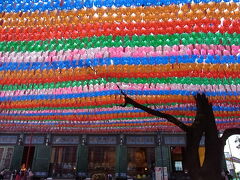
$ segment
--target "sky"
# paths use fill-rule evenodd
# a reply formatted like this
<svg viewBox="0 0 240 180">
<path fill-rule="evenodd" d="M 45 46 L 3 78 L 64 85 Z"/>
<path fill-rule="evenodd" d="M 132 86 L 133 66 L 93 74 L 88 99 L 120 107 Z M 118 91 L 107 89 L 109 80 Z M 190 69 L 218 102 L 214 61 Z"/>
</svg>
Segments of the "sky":
<svg viewBox="0 0 240 180">
<path fill-rule="evenodd" d="M 230 136 L 227 141 L 226 144 L 225 149 L 224 147 L 224 152 L 230 152 L 228 153 L 233 154 L 231 155 L 240 159 L 240 149 L 236 148 L 237 145 L 240 144 L 240 143 L 235 143 L 236 138 L 239 137 L 240 139 L 240 135 L 232 135 L 234 136 Z M 235 168 L 235 172 L 239 172 L 240 170 L 240 164 L 238 163 L 234 163 Z"/>
</svg>

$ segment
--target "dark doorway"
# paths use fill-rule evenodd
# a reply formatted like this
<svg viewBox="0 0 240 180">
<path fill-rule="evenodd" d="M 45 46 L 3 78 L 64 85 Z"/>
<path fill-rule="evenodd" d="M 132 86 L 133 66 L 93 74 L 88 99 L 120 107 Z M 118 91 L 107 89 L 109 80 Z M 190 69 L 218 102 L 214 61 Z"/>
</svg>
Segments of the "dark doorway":
<svg viewBox="0 0 240 180">
<path fill-rule="evenodd" d="M 172 168 L 174 172 L 183 172 L 184 170 L 184 166 L 183 157 L 185 149 L 184 147 L 176 146 L 172 146 L 170 147 L 171 155 L 171 160 Z"/>
<path fill-rule="evenodd" d="M 33 146 L 24 146 L 24 148 L 22 160 L 21 166 L 23 166 L 24 163 L 26 168 L 27 169 L 32 167 L 32 164 L 34 156 L 35 147 Z"/>
</svg>

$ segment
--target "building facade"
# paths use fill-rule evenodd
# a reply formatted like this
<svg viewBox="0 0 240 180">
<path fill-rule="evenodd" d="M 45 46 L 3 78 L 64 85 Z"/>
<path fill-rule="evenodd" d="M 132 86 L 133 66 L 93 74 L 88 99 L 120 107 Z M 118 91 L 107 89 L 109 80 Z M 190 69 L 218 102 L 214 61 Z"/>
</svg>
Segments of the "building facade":
<svg viewBox="0 0 240 180">
<path fill-rule="evenodd" d="M 113 134 L 99 135 L 95 134 L 81 135 L 51 134 L 1 134 L 0 139 L 0 148 L 1 168 L 8 168 L 11 170 L 19 169 L 24 165 L 32 169 L 35 175 L 41 177 L 69 178 L 73 178 L 77 176 L 82 177 L 91 177 L 95 174 L 101 173 L 108 177 L 117 177 L 137 179 L 153 178 L 155 171 L 155 167 L 165 167 L 165 176 L 172 177 L 176 175 L 184 175 L 184 163 L 183 159 L 185 148 L 185 134 Z"/>
</svg>

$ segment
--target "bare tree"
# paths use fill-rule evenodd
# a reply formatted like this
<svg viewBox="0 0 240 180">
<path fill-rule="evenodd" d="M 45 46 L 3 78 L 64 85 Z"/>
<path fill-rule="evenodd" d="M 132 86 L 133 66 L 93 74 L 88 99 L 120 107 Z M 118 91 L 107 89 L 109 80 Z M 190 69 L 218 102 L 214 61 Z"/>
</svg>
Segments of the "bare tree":
<svg viewBox="0 0 240 180">
<path fill-rule="evenodd" d="M 186 133 L 186 151 L 185 160 L 186 168 L 188 171 L 192 180 L 221 180 L 222 163 L 224 151 L 224 147 L 227 139 L 232 135 L 236 134 L 240 134 L 240 128 L 236 128 L 226 129 L 221 137 L 219 137 L 219 133 L 216 125 L 211 103 L 209 103 L 208 98 L 203 94 L 196 94 L 195 98 L 197 109 L 195 119 L 193 123 L 189 126 L 185 124 L 173 116 L 169 114 L 157 111 L 140 104 L 128 96 L 120 89 L 121 93 L 123 94 L 125 99 L 125 103 L 123 106 L 130 104 L 135 107 L 140 109 L 150 114 L 158 117 L 163 118 L 177 126 Z M 205 158 L 203 163 L 201 167 L 199 156 L 199 149 L 200 141 L 203 135 L 205 136 Z"/>
</svg>

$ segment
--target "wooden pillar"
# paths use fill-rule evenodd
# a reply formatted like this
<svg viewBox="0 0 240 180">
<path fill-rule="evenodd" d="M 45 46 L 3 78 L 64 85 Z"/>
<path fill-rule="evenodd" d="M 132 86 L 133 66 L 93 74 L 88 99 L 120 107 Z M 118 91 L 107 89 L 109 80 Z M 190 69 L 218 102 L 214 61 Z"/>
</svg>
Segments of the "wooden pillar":
<svg viewBox="0 0 240 180">
<path fill-rule="evenodd" d="M 14 147 L 14 151 L 11 163 L 10 168 L 11 171 L 15 170 L 19 170 L 21 168 L 21 164 L 23 153 L 24 147 L 21 145 L 17 145 L 15 146 Z"/>
<path fill-rule="evenodd" d="M 126 178 L 127 174 L 127 147 L 124 145 L 117 145 L 116 152 L 116 177 Z"/>
<path fill-rule="evenodd" d="M 82 177 L 86 177 L 87 176 L 88 166 L 88 147 L 85 145 L 79 145 L 78 147 L 78 151 L 77 166 L 77 170 L 78 176 Z"/>
<path fill-rule="evenodd" d="M 158 134 L 157 139 L 157 146 L 155 148 L 155 167 L 167 167 L 168 175 L 169 175 L 172 170 L 171 165 L 171 156 L 169 146 L 165 145 L 163 142 L 163 136 L 160 134 Z"/>
<path fill-rule="evenodd" d="M 42 145 L 35 146 L 35 148 L 34 157 L 32 165 L 32 170 L 36 176 L 41 177 L 47 177 L 48 175 L 50 162 L 51 154 L 51 147 L 49 146 L 43 145 Z"/>
<path fill-rule="evenodd" d="M 171 171 L 171 159 L 170 154 L 169 147 L 165 145 L 161 145 L 163 146 L 157 146 L 155 149 L 155 159 L 156 157 L 155 161 L 156 161 L 155 163 L 157 167 L 167 167 L 169 172 L 170 169 Z"/>
</svg>

